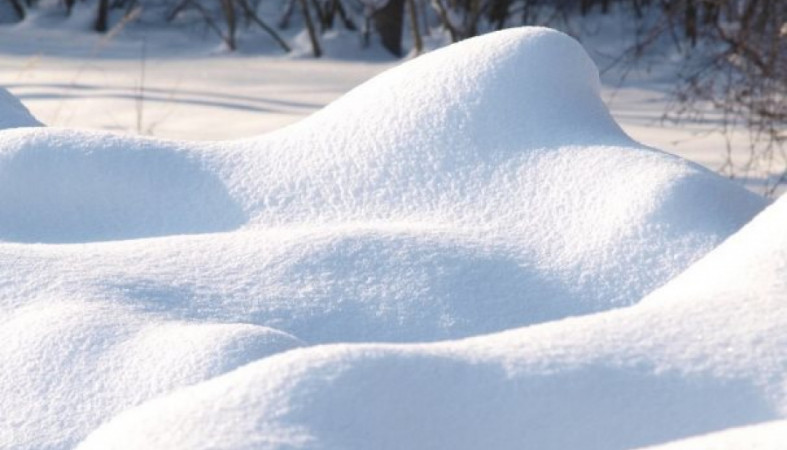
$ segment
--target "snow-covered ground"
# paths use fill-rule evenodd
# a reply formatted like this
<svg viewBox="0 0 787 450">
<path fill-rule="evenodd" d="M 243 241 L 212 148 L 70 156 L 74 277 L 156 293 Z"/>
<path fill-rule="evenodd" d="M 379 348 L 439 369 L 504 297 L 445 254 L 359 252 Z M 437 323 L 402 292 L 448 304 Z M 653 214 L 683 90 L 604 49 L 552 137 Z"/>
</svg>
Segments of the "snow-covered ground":
<svg viewBox="0 0 787 450">
<path fill-rule="evenodd" d="M 19 98 L 42 121 L 50 126 L 105 130 L 187 140 L 220 140 L 255 136 L 295 122 L 318 110 L 371 77 L 397 64 L 393 59 L 378 62 L 269 55 L 247 55 L 229 54 L 200 42 L 181 42 L 177 33 L 165 33 L 160 37 L 151 37 L 143 43 L 141 38 L 106 38 L 90 33 L 58 28 L 50 30 L 34 27 L 30 31 L 19 25 L 0 29 L 0 84 Z"/>
<path fill-rule="evenodd" d="M 47 21 L 63 19 L 44 18 L 0 29 L 0 84 L 19 98 L 43 122 L 50 126 L 106 130 L 186 140 L 221 140 L 256 136 L 296 122 L 318 110 L 359 84 L 402 62 L 383 55 L 378 49 L 362 50 L 359 43 L 344 36 L 333 45 L 346 51 L 334 51 L 339 57 L 315 60 L 307 56 L 287 57 L 274 51 L 264 54 L 231 54 L 185 34 L 133 30 L 108 37 L 73 29 L 82 22 L 64 28 L 60 22 L 49 30 L 45 26 Z M 616 120 L 629 135 L 643 144 L 671 152 L 715 170 L 725 165 L 728 144 L 736 162 L 741 166 L 750 155 L 749 137 L 745 129 L 735 129 L 725 137 L 714 122 L 677 124 L 662 121 L 673 83 L 669 80 L 635 82 L 621 75 L 623 69 L 606 72 L 602 95 Z M 749 173 L 738 173 L 739 181 L 760 193 L 765 175 L 761 169 Z M 780 173 L 786 161 L 777 161 L 770 173 Z M 593 50 L 593 41 L 586 44 Z"/>
<path fill-rule="evenodd" d="M 61 45 L 40 29 L 43 42 L 25 41 L 3 63 L 3 80 L 41 122 L 66 128 L 42 127 L 11 95 L 0 100 L 0 218 L 0 448 L 626 448 L 654 445 L 681 448 L 728 441 L 778 448 L 787 407 L 787 199 L 769 201 L 696 164 L 640 144 L 626 135 L 606 108 L 596 66 L 577 42 L 550 29 L 506 30 L 438 50 L 382 73 L 324 108 L 319 107 L 391 64 L 197 54 L 184 42 L 179 58 L 133 58 L 139 47 L 131 41 L 110 42 L 116 59 L 101 57 L 94 37 L 36 58 L 31 49 Z M 73 130 L 76 125 L 190 138 L 176 141 L 103 131 Z M 614 101 L 633 108 L 643 91 L 638 87 Z M 317 110 L 315 114 L 277 132 L 257 135 Z M 210 142 L 200 140 L 245 135 L 244 139 Z"/>
</svg>

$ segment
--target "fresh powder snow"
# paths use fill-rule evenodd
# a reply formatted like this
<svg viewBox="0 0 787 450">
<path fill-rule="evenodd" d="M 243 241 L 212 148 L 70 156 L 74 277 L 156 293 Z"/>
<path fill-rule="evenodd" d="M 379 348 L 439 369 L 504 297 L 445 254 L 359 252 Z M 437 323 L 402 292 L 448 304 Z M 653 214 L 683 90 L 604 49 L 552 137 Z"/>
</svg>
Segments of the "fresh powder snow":
<svg viewBox="0 0 787 450">
<path fill-rule="evenodd" d="M 4 88 L 0 87 L 0 130 L 18 127 L 30 127 L 39 126 L 42 124 L 33 117 L 24 105 Z"/>
<path fill-rule="evenodd" d="M 751 450 L 781 450 L 787 440 L 787 420 L 782 420 L 743 427 L 739 427 L 668 443 L 647 448 L 647 450 L 684 450 L 699 449 L 732 450 L 746 449 Z"/>
<path fill-rule="evenodd" d="M 739 232 L 671 282 L 632 307 L 464 340 L 427 344 L 339 344 L 302 349 L 271 357 L 125 412 L 93 433 L 80 449 L 125 448 L 382 448 L 486 448 L 591 449 L 630 448 L 783 417 L 787 410 L 787 309 L 787 201 L 785 197 L 770 207 Z M 783 425 L 768 426 L 768 436 L 783 435 Z"/>
<path fill-rule="evenodd" d="M 643 446 L 784 417 L 784 310 L 784 200 L 767 208 L 768 201 L 697 165 L 636 143 L 621 131 L 600 99 L 598 71 L 579 44 L 556 30 L 523 27 L 474 38 L 431 53 L 383 73 L 303 121 L 261 137 L 213 143 L 182 142 L 53 128 L 13 128 L 0 131 L 0 339 L 7 344 L 0 348 L 0 447 L 24 448 L 250 448 L 476 448 L 480 446 L 545 448 Z M 0 96 L 0 118 L 16 118 L 5 128 L 38 125 L 14 98 Z"/>
</svg>

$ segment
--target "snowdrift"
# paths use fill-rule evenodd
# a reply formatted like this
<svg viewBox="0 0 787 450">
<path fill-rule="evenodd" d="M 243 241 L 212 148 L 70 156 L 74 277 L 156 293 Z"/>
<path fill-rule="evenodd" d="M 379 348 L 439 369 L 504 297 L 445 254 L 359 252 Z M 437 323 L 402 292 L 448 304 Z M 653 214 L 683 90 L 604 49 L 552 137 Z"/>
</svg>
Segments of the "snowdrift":
<svg viewBox="0 0 787 450">
<path fill-rule="evenodd" d="M 237 228 L 246 218 L 226 192 L 226 187 L 181 145 L 104 134 L 84 133 L 68 130 L 26 129 L 5 131 L 0 159 L 0 239 L 13 242 L 68 243 L 129 239 L 167 235 L 218 232 Z"/>
<path fill-rule="evenodd" d="M 32 115 L 22 103 L 5 89 L 0 86 L 0 130 L 19 127 L 30 127 L 41 126 L 41 123 L 32 116 Z"/>
<path fill-rule="evenodd" d="M 80 448 L 239 448 L 555 448 L 629 448 L 781 417 L 787 414 L 787 248 L 787 197 L 772 206 L 740 232 L 681 275 L 634 307 L 465 340 L 434 344 L 387 345 L 359 344 L 305 348 L 256 362 L 231 373 L 185 389 L 126 412 L 91 435 Z"/>
<path fill-rule="evenodd" d="M 254 360 L 299 346 L 299 340 L 280 332 L 255 325 L 164 321 L 94 301 L 78 301 L 72 297 L 67 300 L 34 302 L 5 315 L 0 330 L 0 359 L 4 362 L 0 375 L 0 395 L 3 413 L 0 419 L 0 445 L 4 448 L 73 448 L 84 433 L 129 406 L 180 387 L 211 378 Z"/>
<path fill-rule="evenodd" d="M 648 450 L 682 450 L 697 449 L 734 450 L 744 448 L 754 450 L 779 450 L 787 440 L 787 420 L 778 421 L 727 430 L 698 437 L 691 438 L 653 447 L 648 447 Z"/>
<path fill-rule="evenodd" d="M 749 367 L 774 374 L 757 385 L 747 371 L 725 379 L 727 366 L 714 364 L 727 328 L 708 330 L 709 343 L 686 361 L 682 352 L 693 340 L 671 335 L 744 318 L 725 307 L 705 320 L 712 291 L 685 298 L 690 282 L 668 295 L 672 280 L 758 214 L 768 202 L 698 166 L 633 142 L 616 126 L 599 97 L 598 73 L 580 45 L 565 35 L 548 29 L 526 28 L 495 33 L 436 51 L 382 74 L 300 123 L 255 139 L 196 144 L 43 127 L 0 130 L 0 317 L 4 341 L 0 390 L 0 448 L 72 448 L 101 424 L 117 417 L 90 437 L 84 446 L 217 446 L 400 447 L 510 445 L 534 442 L 545 448 L 582 442 L 601 429 L 608 445 L 646 445 L 777 417 L 775 358 L 754 358 Z M 783 323 L 770 293 L 751 292 L 761 304 L 752 336 Z M 713 405 L 718 414 L 700 414 L 700 398 Z M 161 422 L 148 412 L 158 408 L 166 412 Z M 579 432 L 565 434 L 563 424 L 575 424 Z M 655 417 L 660 426 L 643 426 L 646 417 Z M 727 281 L 739 276 L 733 267 Z"/>
</svg>

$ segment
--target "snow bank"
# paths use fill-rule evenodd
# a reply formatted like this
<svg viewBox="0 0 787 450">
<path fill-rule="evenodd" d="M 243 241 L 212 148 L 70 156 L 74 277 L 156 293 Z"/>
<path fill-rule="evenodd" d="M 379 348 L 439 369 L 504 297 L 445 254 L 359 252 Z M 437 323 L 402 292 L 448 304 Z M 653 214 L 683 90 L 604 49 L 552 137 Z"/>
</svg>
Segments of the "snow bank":
<svg viewBox="0 0 787 450">
<path fill-rule="evenodd" d="M 648 447 L 648 450 L 682 450 L 699 449 L 732 450 L 746 449 L 751 450 L 780 450 L 787 441 L 787 421 L 782 420 L 756 425 L 731 429 L 702 436 L 668 443 L 663 445 Z"/>
<path fill-rule="evenodd" d="M 41 126 L 40 122 L 34 118 L 24 105 L 4 88 L 0 87 L 0 130 L 19 127 L 30 127 Z"/>
<path fill-rule="evenodd" d="M 49 129 L 8 130 L 0 140 L 0 240 L 20 242 L 67 243 L 128 239 L 176 234 L 218 232 L 236 228 L 245 221 L 245 217 L 228 193 L 220 179 L 201 163 L 199 158 L 190 154 L 185 145 L 149 139 L 132 139 L 118 135 Z"/>
<path fill-rule="evenodd" d="M 402 347 L 380 345 L 321 347 L 263 358 L 296 345 L 347 342 L 422 342 L 466 337 L 631 305 L 678 274 L 740 228 L 765 206 L 766 201 L 695 165 L 635 143 L 622 133 L 599 100 L 597 71 L 577 42 L 553 30 L 526 28 L 495 33 L 430 53 L 377 77 L 303 122 L 261 138 L 205 144 L 163 141 L 57 129 L 6 129 L 0 135 L 0 309 L 12 346 L 3 349 L 0 445 L 22 448 L 69 447 L 118 412 L 177 387 L 202 381 L 254 360 L 262 360 L 155 404 L 168 408 L 167 424 L 184 431 L 199 425 L 193 436 L 203 446 L 224 438 L 228 446 L 313 438 L 337 447 L 369 444 L 395 431 L 388 423 L 426 427 L 435 415 L 438 427 L 412 429 L 412 444 L 455 438 L 462 445 L 522 435 L 521 417 L 545 424 L 536 441 L 556 435 L 565 414 L 579 424 L 583 411 L 592 411 L 603 428 L 623 419 L 621 443 L 640 445 L 773 416 L 757 404 L 760 390 L 731 390 L 711 375 L 661 377 L 653 367 L 668 350 L 647 357 L 642 336 L 653 327 L 646 314 L 621 311 L 472 341 Z M 639 404 L 666 424 L 644 432 L 631 393 L 640 389 L 666 391 L 678 404 L 665 413 L 643 399 Z M 164 437 L 157 425 L 131 412 L 107 428 L 118 432 L 151 426 L 150 433 L 133 438 L 184 445 L 189 438 L 177 430 Z M 600 403 L 583 388 L 611 376 L 629 393 Z M 745 406 L 728 415 L 692 420 L 701 396 L 720 408 L 738 400 Z M 664 312 L 669 330 L 690 320 Z M 532 416 L 521 416 L 521 400 L 533 395 Z M 444 408 L 457 397 L 470 416 Z M 355 395 L 372 401 L 361 418 Z M 592 427 L 563 439 L 580 443 Z M 411 414 L 405 402 L 431 405 Z M 540 363 L 563 375 L 552 379 Z M 380 397 L 381 385 L 396 398 Z M 304 426 L 296 430 L 277 418 Z M 91 443 L 109 439 L 102 431 Z M 684 429 L 674 420 L 686 416 Z"/>
<path fill-rule="evenodd" d="M 372 321 L 367 334 L 341 336 L 310 332 L 308 340 L 425 340 L 461 336 L 628 305 L 675 275 L 738 228 L 762 207 L 765 201 L 692 164 L 640 146 L 621 133 L 598 96 L 598 72 L 579 44 L 556 31 L 534 28 L 500 32 L 434 52 L 377 77 L 302 123 L 262 138 L 209 145 L 167 143 L 101 134 L 53 130 L 16 132 L 3 140 L 0 156 L 0 239 L 15 242 L 87 242 L 237 230 L 314 229 L 321 237 L 290 245 L 263 277 L 275 287 L 240 293 L 240 303 L 282 292 L 289 302 L 254 302 L 254 319 L 266 324 L 275 306 L 286 331 L 321 330 L 324 311 L 345 311 L 353 319 Z M 514 286 L 494 306 L 499 321 L 475 328 L 474 309 L 491 292 L 454 288 L 453 279 L 485 279 L 497 272 L 503 285 Z M 386 267 L 333 264 L 348 259 L 374 261 L 387 254 Z M 308 323 L 286 323 L 306 310 L 316 311 Z M 308 264 L 314 251 L 327 265 Z M 456 265 L 442 277 L 441 261 Z M 458 263 L 453 255 L 457 245 L 464 256 Z M 414 260 L 411 267 L 398 262 L 399 257 Z M 227 314 L 250 310 L 245 303 Z M 303 282 L 291 285 L 293 270 Z M 386 231 L 393 226 L 410 234 Z M 355 279 L 370 280 L 360 287 Z M 431 283 L 435 275 L 445 282 Z"/>
<path fill-rule="evenodd" d="M 0 448 L 73 448 L 87 432 L 122 410 L 178 387 L 205 380 L 248 362 L 301 345 L 297 339 L 277 331 L 253 325 L 164 321 L 107 303 L 66 299 L 32 301 L 3 317 L 0 329 L 0 361 L 4 362 L 0 376 L 0 395 L 3 412 L 0 416 Z"/>
<path fill-rule="evenodd" d="M 182 390 L 123 413 L 82 442 L 81 449 L 124 448 L 319 448 L 629 448 L 787 416 L 787 308 L 787 199 L 782 199 L 697 264 L 639 304 L 630 308 L 470 339 L 436 344 L 386 345 L 340 345 L 306 348 L 256 362 L 228 374 Z"/>
</svg>

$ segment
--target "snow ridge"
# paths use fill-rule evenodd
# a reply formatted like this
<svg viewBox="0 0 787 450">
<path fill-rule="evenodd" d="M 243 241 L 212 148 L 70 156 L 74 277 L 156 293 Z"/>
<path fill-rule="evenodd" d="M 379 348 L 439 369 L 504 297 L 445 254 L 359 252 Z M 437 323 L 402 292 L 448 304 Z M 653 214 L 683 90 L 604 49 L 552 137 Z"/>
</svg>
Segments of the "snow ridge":
<svg viewBox="0 0 787 450">
<path fill-rule="evenodd" d="M 21 127 L 34 127 L 43 125 L 38 120 L 34 118 L 24 105 L 15 97 L 4 88 L 0 86 L 0 130 Z"/>
<path fill-rule="evenodd" d="M 747 368 L 717 357 L 725 334 L 693 348 L 691 331 L 726 321 L 752 340 L 738 349 L 747 352 L 784 318 L 774 312 L 780 293 L 752 289 L 753 315 L 739 315 L 724 307 L 709 316 L 705 290 L 676 303 L 690 282 L 673 295 L 665 285 L 756 216 L 768 202 L 698 166 L 633 142 L 614 123 L 598 95 L 598 72 L 579 44 L 557 31 L 525 27 L 474 38 L 418 58 L 369 81 L 306 120 L 270 135 L 245 140 L 197 144 L 40 127 L 0 131 L 0 308 L 4 343 L 0 384 L 0 448 L 72 448 L 107 420 L 83 445 L 87 448 L 134 446 L 171 448 L 293 446 L 348 448 L 509 445 L 535 442 L 540 448 L 585 443 L 597 429 L 606 430 L 599 445 L 647 445 L 709 431 L 776 418 L 783 404 L 775 392 L 783 362 L 767 344 Z M 577 424 L 571 434 L 552 416 Z M 699 414 L 709 400 L 718 415 Z M 646 417 L 657 417 L 659 427 L 645 427 Z M 751 320 L 751 328 L 736 325 L 734 319 Z M 522 426 L 523 417 L 542 428 Z"/>
<path fill-rule="evenodd" d="M 787 349 L 787 234 L 783 225 L 787 217 L 787 199 L 782 199 L 686 272 L 634 307 L 464 340 L 443 343 L 398 345 L 349 344 L 306 348 L 252 363 L 231 373 L 185 389 L 126 412 L 92 434 L 80 448 L 208 448 L 218 443 L 227 448 L 501 448 L 630 448 L 783 417 L 787 409 L 786 383 Z M 738 274 L 735 279 L 719 277 L 719 270 Z M 766 245 L 761 238 L 764 234 L 773 239 Z"/>
</svg>

